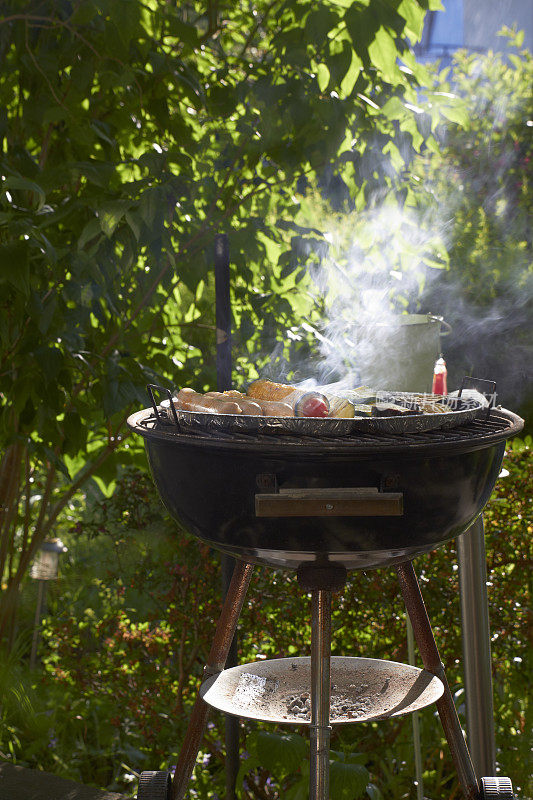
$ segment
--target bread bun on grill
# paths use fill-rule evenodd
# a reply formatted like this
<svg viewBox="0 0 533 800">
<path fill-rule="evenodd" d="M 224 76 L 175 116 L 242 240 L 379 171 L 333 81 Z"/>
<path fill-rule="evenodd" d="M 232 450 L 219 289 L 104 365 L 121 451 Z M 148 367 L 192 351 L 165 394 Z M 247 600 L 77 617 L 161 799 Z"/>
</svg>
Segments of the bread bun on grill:
<svg viewBox="0 0 533 800">
<path fill-rule="evenodd" d="M 284 384 L 272 382 L 264 379 L 259 379 L 250 384 L 247 391 L 248 396 L 258 400 L 277 401 L 282 401 L 293 405 L 305 392 L 292 386 Z"/>
</svg>

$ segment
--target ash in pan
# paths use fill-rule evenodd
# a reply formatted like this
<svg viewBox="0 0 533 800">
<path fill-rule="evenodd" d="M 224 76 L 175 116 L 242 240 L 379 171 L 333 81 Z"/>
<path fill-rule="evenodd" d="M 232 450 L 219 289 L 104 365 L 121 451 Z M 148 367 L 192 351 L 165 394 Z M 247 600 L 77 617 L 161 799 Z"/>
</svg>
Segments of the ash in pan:
<svg viewBox="0 0 533 800">
<path fill-rule="evenodd" d="M 349 684 L 352 696 L 348 697 L 337 692 L 335 684 L 331 684 L 330 720 L 342 719 L 347 720 L 366 716 L 372 711 L 374 704 L 372 698 L 365 695 L 369 688 L 368 684 Z M 302 692 L 302 694 L 290 695 L 284 698 L 287 714 L 283 714 L 284 718 L 297 718 L 303 721 L 309 721 L 311 717 L 310 692 Z M 389 681 L 385 679 L 381 694 L 387 691 Z M 358 694 L 362 696 L 353 698 Z"/>
<path fill-rule="evenodd" d="M 271 700 L 278 687 L 278 681 L 273 678 L 251 674 L 252 673 L 242 673 L 234 695 L 234 701 L 239 704 L 242 708 L 252 707 L 258 704 L 268 704 Z"/>
</svg>

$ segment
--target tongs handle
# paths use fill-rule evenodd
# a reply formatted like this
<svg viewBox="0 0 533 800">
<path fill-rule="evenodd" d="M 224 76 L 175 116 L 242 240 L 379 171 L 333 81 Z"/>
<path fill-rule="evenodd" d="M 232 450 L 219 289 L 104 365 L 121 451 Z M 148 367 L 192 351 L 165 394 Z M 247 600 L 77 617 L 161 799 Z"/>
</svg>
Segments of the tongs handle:
<svg viewBox="0 0 533 800">
<path fill-rule="evenodd" d="M 173 401 L 172 395 L 169 389 L 165 387 L 162 387 L 156 384 L 147 384 L 147 391 L 149 395 L 152 407 L 153 407 L 156 418 L 159 422 L 163 424 L 166 422 L 162 417 L 154 396 L 154 390 L 167 394 L 171 411 L 176 425 L 179 429 L 179 421 Z"/>
<path fill-rule="evenodd" d="M 258 493 L 255 497 L 255 511 L 257 517 L 307 517 L 368 516 L 403 516 L 403 493 L 379 492 L 377 488 L 372 487 L 356 488 L 333 488 L 282 489 L 277 493 Z"/>
</svg>

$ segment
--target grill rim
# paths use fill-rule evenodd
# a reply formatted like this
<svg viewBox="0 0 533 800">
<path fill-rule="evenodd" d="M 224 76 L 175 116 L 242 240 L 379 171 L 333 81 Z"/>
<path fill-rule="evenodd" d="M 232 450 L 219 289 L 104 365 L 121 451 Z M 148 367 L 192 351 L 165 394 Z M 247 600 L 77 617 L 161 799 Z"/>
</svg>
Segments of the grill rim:
<svg viewBox="0 0 533 800">
<path fill-rule="evenodd" d="M 449 452 L 470 452 L 492 446 L 515 436 L 523 429 L 524 420 L 513 412 L 502 408 L 492 409 L 488 418 L 475 420 L 449 430 L 437 429 L 425 432 L 405 434 L 363 434 L 355 432 L 345 437 L 318 437 L 304 436 L 298 437 L 287 434 L 257 434 L 209 432 L 194 432 L 176 430 L 174 423 L 164 426 L 156 421 L 152 407 L 135 412 L 128 418 L 127 423 L 130 429 L 148 441 L 157 441 L 187 447 L 205 447 L 210 449 L 245 453 L 254 450 L 280 457 L 293 455 L 354 456 L 385 452 L 404 456 L 410 454 L 440 455 Z"/>
</svg>

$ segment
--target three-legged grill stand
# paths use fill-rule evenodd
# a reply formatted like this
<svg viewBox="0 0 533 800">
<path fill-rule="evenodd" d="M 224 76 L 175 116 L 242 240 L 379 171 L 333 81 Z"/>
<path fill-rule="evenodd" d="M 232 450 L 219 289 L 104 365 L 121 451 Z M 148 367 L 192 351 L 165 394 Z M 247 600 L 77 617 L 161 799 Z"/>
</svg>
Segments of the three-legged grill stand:
<svg viewBox="0 0 533 800">
<path fill-rule="evenodd" d="M 330 695 L 331 691 L 330 672 L 331 618 L 332 593 L 342 589 L 347 578 L 344 566 L 326 562 L 322 565 L 309 565 L 298 569 L 298 580 L 303 590 L 312 594 L 311 687 L 310 776 L 309 800 L 329 800 Z M 437 708 L 465 800 L 514 800 L 511 782 L 506 778 L 477 778 L 465 741 L 454 703 L 412 563 L 406 562 L 396 566 L 400 587 L 425 669 L 440 679 L 445 690 L 436 702 Z M 198 694 L 193 708 L 172 782 L 170 772 L 143 772 L 139 784 L 138 800 L 183 800 L 201 743 L 207 719 L 209 707 Z M 243 562 L 237 562 L 216 630 L 204 675 L 205 679 L 223 670 L 251 578 L 253 565 Z"/>
</svg>

